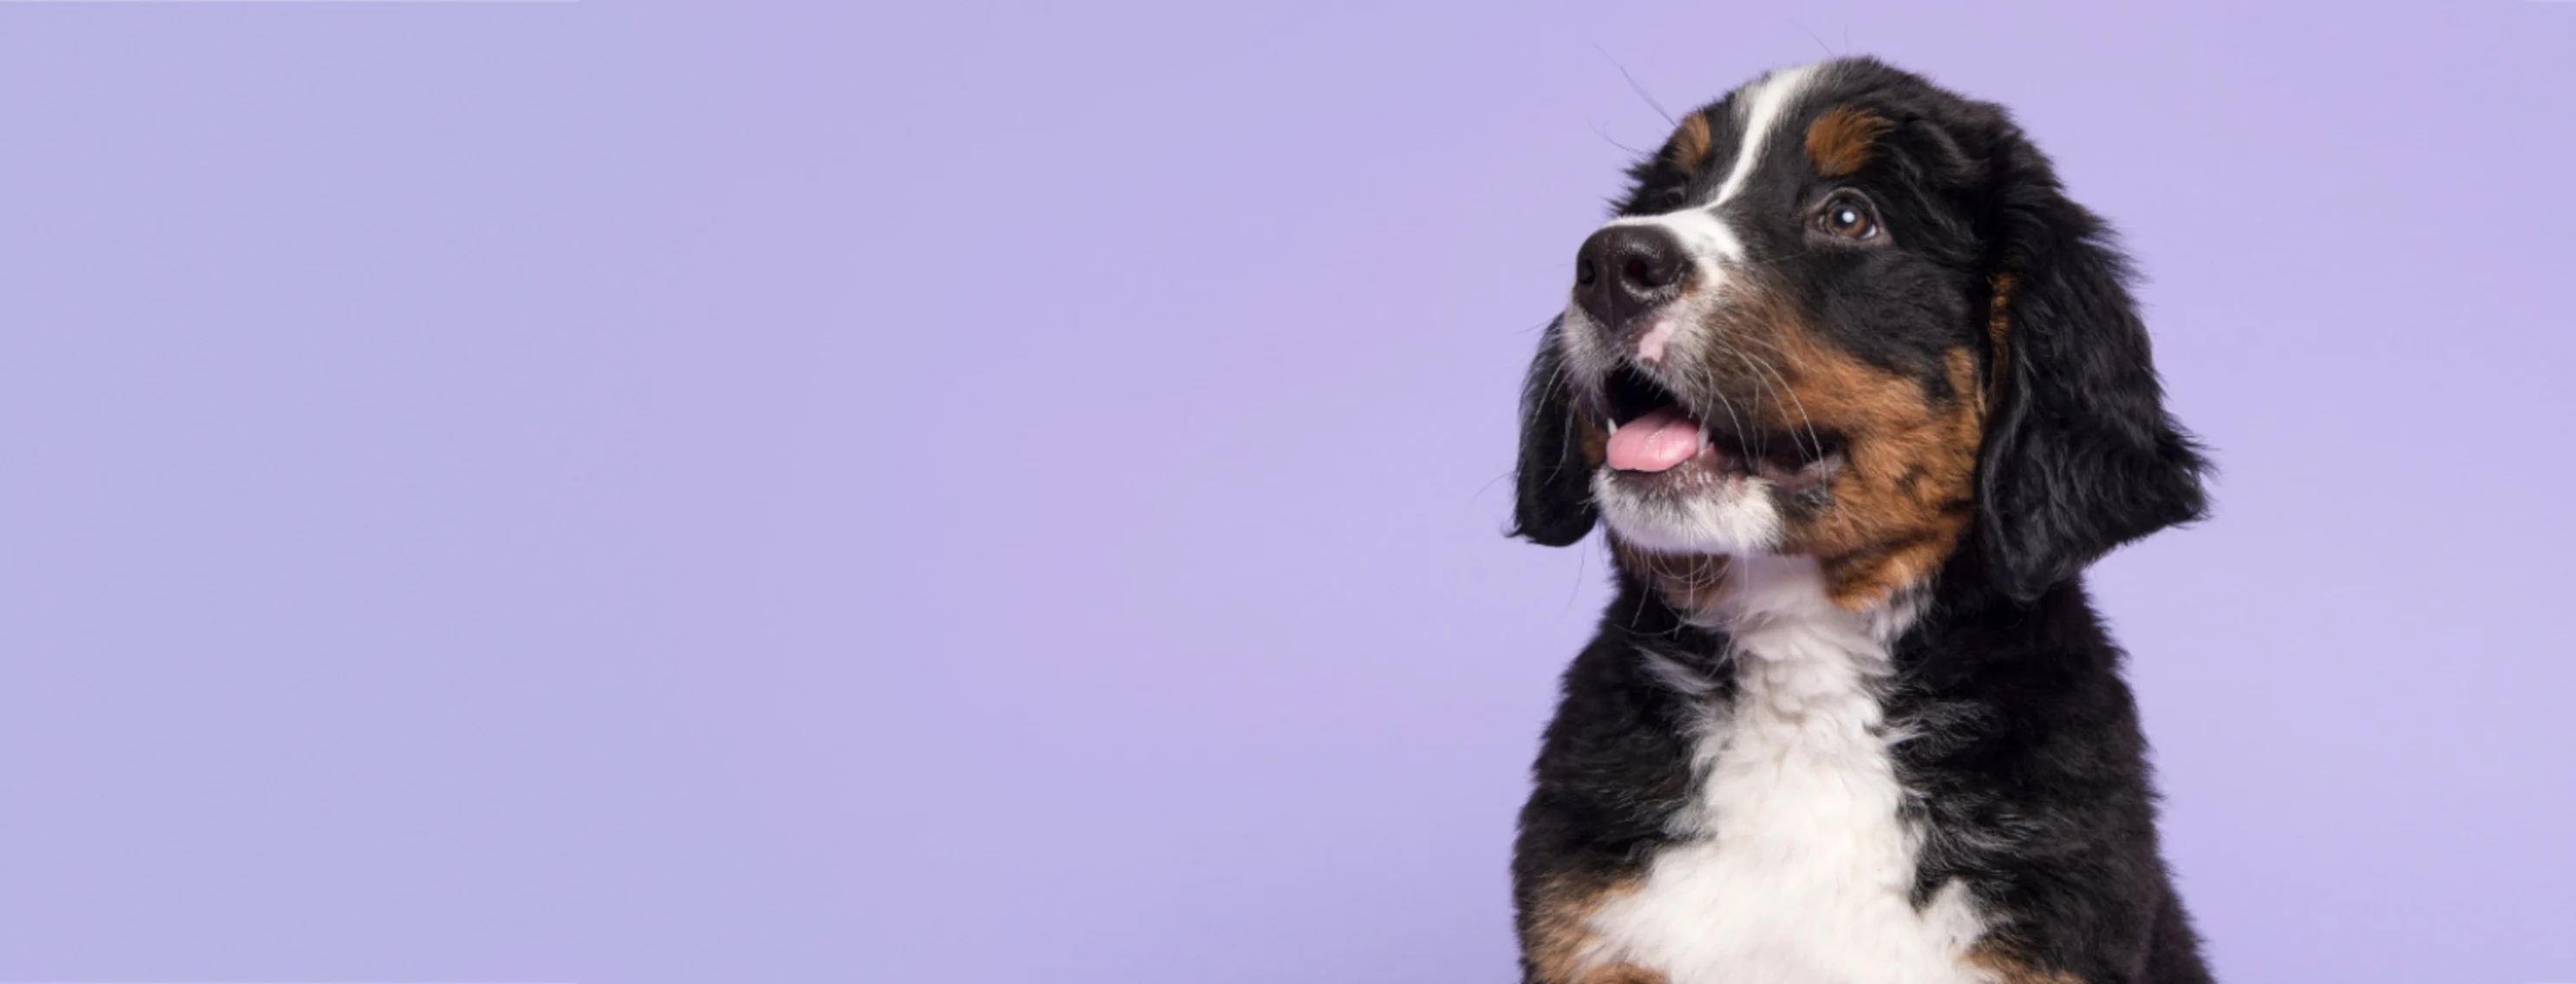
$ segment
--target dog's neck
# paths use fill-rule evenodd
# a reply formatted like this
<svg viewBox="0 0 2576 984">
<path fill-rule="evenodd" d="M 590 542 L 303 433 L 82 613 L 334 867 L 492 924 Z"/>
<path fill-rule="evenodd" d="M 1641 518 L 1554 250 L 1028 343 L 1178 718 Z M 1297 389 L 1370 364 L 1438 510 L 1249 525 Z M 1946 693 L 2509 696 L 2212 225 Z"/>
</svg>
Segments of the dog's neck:
<svg viewBox="0 0 2576 984">
<path fill-rule="evenodd" d="M 1710 635 L 1714 648 L 1650 641 L 1637 648 L 1643 671 L 1678 695 L 1678 735 L 1690 750 L 1691 793 L 1666 823 L 1667 840 L 1631 891 L 1606 902 L 1586 924 L 1599 938 L 1584 958 L 1596 969 L 1627 963 L 1659 970 L 1672 981 L 1801 980 L 1899 980 L 1956 984 L 1983 979 L 1962 963 L 1967 947 L 1985 933 L 1985 920 L 1963 887 L 1947 883 L 1927 901 L 1912 895 L 1923 834 L 1904 814 L 1907 791 L 1897 778 L 1886 699 L 1897 664 L 1894 645 L 1919 608 L 1905 592 L 1893 603 L 1856 610 L 1834 601 L 1821 565 L 1811 556 L 1740 555 L 1719 563 L 1626 568 L 1668 582 L 1657 586 L 1673 615 Z"/>
<path fill-rule="evenodd" d="M 1889 592 L 1873 603 L 1854 608 L 1848 598 L 1837 598 L 1823 564 L 1812 556 L 1751 554 L 1679 556 L 1644 552 L 1613 541 L 1619 564 L 1643 581 L 1683 621 L 1700 628 L 1735 635 L 1791 623 L 1857 631 L 1881 647 L 1889 646 L 1912 623 L 1922 606 L 1923 584 Z"/>
</svg>

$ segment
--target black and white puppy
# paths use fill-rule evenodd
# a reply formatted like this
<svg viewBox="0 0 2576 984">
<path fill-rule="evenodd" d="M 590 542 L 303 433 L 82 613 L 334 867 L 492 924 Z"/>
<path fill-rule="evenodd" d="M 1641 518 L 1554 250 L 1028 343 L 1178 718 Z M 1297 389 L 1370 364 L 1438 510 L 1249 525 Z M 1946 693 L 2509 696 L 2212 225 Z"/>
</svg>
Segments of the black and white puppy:
<svg viewBox="0 0 2576 984">
<path fill-rule="evenodd" d="M 1514 871 L 1525 980 L 1539 984 L 1859 984 L 2207 981 L 2197 942 L 2158 853 L 2150 779 L 2133 699 L 2077 574 L 2113 547 L 2203 513 L 2202 457 L 2164 410 L 2146 336 L 2103 221 L 2065 196 L 2049 162 L 2004 112 L 1870 59 L 1842 59 L 1774 72 L 1687 116 L 1660 150 L 1633 167 L 1633 190 L 1577 253 L 1570 304 L 1548 331 L 1526 382 L 1515 532 L 1547 546 L 1573 545 L 1601 521 L 1617 565 L 1617 597 L 1567 675 L 1520 824 Z"/>
</svg>

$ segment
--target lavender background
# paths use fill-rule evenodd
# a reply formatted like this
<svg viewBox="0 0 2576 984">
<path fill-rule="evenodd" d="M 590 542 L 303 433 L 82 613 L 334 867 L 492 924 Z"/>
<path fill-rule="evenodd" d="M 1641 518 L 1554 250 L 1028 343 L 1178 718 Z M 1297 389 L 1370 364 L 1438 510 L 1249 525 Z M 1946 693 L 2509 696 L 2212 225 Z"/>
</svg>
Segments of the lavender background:
<svg viewBox="0 0 2576 984">
<path fill-rule="evenodd" d="M 1623 162 L 1667 129 L 1619 69 L 1676 112 L 1770 67 L 1843 51 L 1878 53 L 2019 111 L 2084 200 L 2118 220 L 2153 281 L 2143 290 L 2177 411 L 2219 450 L 2217 518 L 2112 557 L 2094 583 L 2127 644 L 2168 795 L 2167 844 L 2222 975 L 2233 982 L 2576 980 L 2576 720 L 2570 720 L 2568 283 L 2576 265 L 2576 5 L 2527 2 L 2053 5 L 1784 4 L 963 6 L 571 4 L 0 4 L 0 980 L 1494 982 L 1512 979 L 1505 870 L 1510 822 L 1554 681 L 1601 603 L 1602 558 L 1503 540 L 1517 375 Z"/>
</svg>

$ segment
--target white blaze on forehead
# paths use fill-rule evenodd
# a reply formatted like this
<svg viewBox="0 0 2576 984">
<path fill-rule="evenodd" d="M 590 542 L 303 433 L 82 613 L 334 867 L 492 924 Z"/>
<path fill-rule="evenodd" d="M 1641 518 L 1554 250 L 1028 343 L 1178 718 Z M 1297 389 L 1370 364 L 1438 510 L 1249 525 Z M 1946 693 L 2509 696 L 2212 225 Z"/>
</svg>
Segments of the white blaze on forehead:
<svg viewBox="0 0 2576 984">
<path fill-rule="evenodd" d="M 1787 111 L 1819 73 L 1821 62 L 1772 73 L 1748 89 L 1742 101 L 1742 140 L 1727 178 L 1721 185 L 1711 206 L 1722 204 L 1738 193 L 1747 184 L 1768 144 L 1772 131 L 1778 128 Z"/>
<path fill-rule="evenodd" d="M 1735 101 L 1742 135 L 1727 176 L 1712 201 L 1659 215 L 1620 217 L 1607 222 L 1603 227 L 1646 226 L 1663 229 L 1675 236 L 1706 271 L 1711 262 L 1740 260 L 1744 253 L 1742 238 L 1718 215 L 1718 207 L 1736 195 L 1750 182 L 1774 130 L 1781 128 L 1802 94 L 1819 78 L 1826 63 L 1815 63 L 1779 71 L 1747 86 Z"/>
</svg>

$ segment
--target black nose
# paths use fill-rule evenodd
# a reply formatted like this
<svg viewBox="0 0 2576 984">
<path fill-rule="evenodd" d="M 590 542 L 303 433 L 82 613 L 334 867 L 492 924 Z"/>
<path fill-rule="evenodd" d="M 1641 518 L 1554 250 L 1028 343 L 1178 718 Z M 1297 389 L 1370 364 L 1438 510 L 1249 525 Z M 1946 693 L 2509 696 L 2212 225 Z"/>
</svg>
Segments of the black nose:
<svg viewBox="0 0 2576 984">
<path fill-rule="evenodd" d="M 1689 258 L 1681 242 L 1668 231 L 1654 226 L 1620 225 L 1601 229 L 1588 238 L 1578 250 L 1575 293 L 1582 310 L 1598 325 L 1615 336 L 1628 329 L 1639 314 L 1666 303 L 1680 294 L 1678 285 L 1690 270 Z"/>
</svg>

